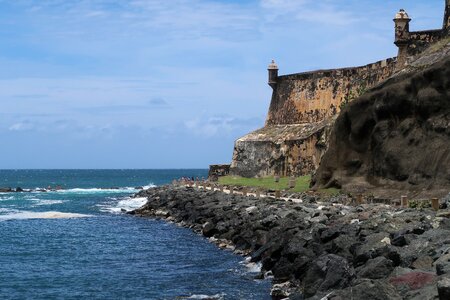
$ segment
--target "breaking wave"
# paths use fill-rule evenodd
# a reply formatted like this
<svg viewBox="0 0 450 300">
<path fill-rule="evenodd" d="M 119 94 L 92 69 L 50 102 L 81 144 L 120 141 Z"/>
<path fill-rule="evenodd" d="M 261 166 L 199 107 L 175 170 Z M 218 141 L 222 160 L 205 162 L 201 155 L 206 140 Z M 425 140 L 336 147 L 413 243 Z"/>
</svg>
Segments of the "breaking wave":
<svg viewBox="0 0 450 300">
<path fill-rule="evenodd" d="M 49 205 L 60 204 L 66 202 L 63 200 L 46 200 L 36 199 L 32 199 L 37 202 L 34 206 L 42 206 Z"/>
<path fill-rule="evenodd" d="M 38 219 L 64 219 L 77 218 L 92 217 L 92 215 L 81 214 L 73 213 L 67 213 L 55 211 L 40 212 L 20 211 L 19 212 L 9 213 L 11 214 L 0 215 L 0 221 L 15 220 Z"/>
<path fill-rule="evenodd" d="M 112 199 L 117 201 L 117 202 L 108 204 L 103 204 L 97 205 L 100 207 L 100 211 L 106 212 L 117 213 L 126 212 L 134 210 L 139 208 L 146 204 L 147 200 L 147 198 L 143 197 L 132 198 L 132 197 L 121 198 L 118 202 L 117 200 L 118 199 L 112 198 Z"/>
<path fill-rule="evenodd" d="M 203 295 L 199 294 L 197 295 L 193 295 L 189 297 L 185 298 L 186 299 L 192 299 L 209 300 L 223 300 L 226 294 L 222 293 L 221 294 L 209 295 Z"/>
</svg>

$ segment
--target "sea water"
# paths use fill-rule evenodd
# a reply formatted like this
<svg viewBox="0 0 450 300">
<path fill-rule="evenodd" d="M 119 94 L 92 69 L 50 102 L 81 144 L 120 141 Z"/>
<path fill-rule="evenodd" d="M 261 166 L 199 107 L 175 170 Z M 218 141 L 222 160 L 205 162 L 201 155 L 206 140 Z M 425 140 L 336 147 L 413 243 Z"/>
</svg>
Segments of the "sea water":
<svg viewBox="0 0 450 300">
<path fill-rule="evenodd" d="M 139 207 L 145 203 L 146 199 L 129 197 L 138 191 L 137 187 L 146 187 L 165 184 L 183 176 L 200 177 L 208 175 L 206 170 L 0 170 L 0 187 L 20 187 L 26 189 L 44 189 L 61 185 L 61 190 L 45 192 L 0 193 L 0 299 L 206 299 L 269 299 L 270 281 L 254 280 L 255 274 L 246 266 L 244 258 L 219 249 L 202 237 L 186 229 L 161 221 L 127 215 L 123 212 Z"/>
</svg>

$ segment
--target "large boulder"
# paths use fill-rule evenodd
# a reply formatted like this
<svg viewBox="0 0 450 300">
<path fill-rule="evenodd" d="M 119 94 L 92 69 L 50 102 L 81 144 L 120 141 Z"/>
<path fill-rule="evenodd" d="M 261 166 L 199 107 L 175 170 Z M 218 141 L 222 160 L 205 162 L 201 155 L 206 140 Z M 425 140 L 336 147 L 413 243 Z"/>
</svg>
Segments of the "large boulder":
<svg viewBox="0 0 450 300">
<path fill-rule="evenodd" d="M 320 257 L 313 261 L 310 266 L 303 281 L 304 291 L 305 297 L 310 297 L 321 291 L 326 291 L 334 289 L 341 289 L 349 286 L 355 275 L 354 269 L 353 269 L 345 258 L 332 254 L 327 254 Z"/>
<path fill-rule="evenodd" d="M 397 292 L 393 286 L 387 282 L 380 280 L 358 279 L 354 284 L 354 285 L 345 289 L 321 294 L 309 299 L 314 300 L 318 300 L 329 299 L 336 300 L 359 299 L 382 300 L 401 300 L 402 298 Z"/>
<path fill-rule="evenodd" d="M 442 300 L 450 299 L 450 278 L 444 277 L 437 282 L 437 287 L 438 291 L 439 299 Z"/>
<path fill-rule="evenodd" d="M 390 260 L 382 256 L 380 256 L 370 260 L 358 270 L 358 277 L 372 279 L 380 279 L 388 277 L 394 269 L 393 262 Z"/>
</svg>

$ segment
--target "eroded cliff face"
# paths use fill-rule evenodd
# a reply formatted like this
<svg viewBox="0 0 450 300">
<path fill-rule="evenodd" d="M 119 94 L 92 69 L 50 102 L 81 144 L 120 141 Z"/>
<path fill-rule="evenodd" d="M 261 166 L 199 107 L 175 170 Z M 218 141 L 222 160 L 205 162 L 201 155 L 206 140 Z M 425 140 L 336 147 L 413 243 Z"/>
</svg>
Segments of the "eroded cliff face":
<svg viewBox="0 0 450 300">
<path fill-rule="evenodd" d="M 388 186 L 393 189 L 416 191 L 439 189 L 447 190 L 450 186 L 450 43 L 444 49 L 430 53 L 419 58 L 410 66 L 389 80 L 373 89 L 346 107 L 337 119 L 330 137 L 329 146 L 313 179 L 313 183 L 316 188 L 336 186 L 361 191 L 379 186 Z"/>
</svg>

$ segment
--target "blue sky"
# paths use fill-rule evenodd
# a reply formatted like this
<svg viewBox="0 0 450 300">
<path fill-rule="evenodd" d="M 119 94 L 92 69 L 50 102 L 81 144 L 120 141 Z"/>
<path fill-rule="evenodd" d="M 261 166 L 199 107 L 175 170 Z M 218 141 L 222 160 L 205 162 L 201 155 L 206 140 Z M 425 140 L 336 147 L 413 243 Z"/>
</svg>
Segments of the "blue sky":
<svg viewBox="0 0 450 300">
<path fill-rule="evenodd" d="M 442 25 L 444 0 L 250 0 L 246 1 L 192 0 L 0 0 L 0 168 L 204 168 L 213 163 L 225 163 L 231 160 L 234 140 L 248 132 L 263 126 L 271 95 L 267 80 L 266 67 L 273 57 L 279 65 L 281 75 L 316 69 L 361 65 L 397 55 L 393 41 L 393 17 L 399 8 L 405 8 L 412 18 L 411 30 L 438 28 Z"/>
</svg>

